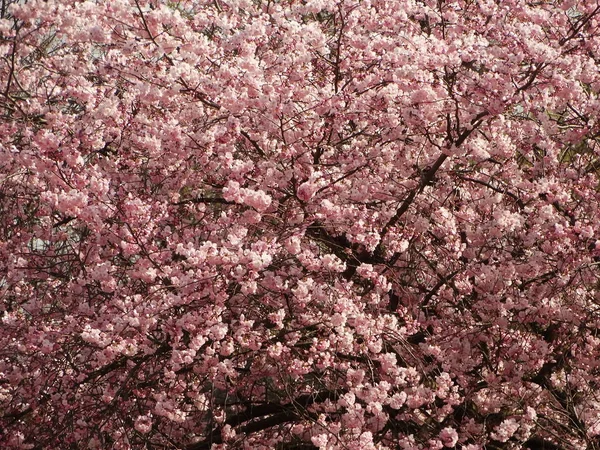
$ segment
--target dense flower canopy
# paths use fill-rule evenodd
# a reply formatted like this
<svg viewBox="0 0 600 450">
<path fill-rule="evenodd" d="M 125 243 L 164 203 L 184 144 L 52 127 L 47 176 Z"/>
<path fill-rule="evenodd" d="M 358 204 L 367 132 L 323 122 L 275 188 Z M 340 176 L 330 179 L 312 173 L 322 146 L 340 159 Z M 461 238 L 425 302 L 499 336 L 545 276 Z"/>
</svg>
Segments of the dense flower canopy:
<svg viewBox="0 0 600 450">
<path fill-rule="evenodd" d="M 10 449 L 301 449 L 343 450 L 537 449 L 600 449 L 600 101 L 600 6 L 596 1 L 456 0 L 217 0 L 1 1 L 0 18 L 0 447 Z"/>
</svg>

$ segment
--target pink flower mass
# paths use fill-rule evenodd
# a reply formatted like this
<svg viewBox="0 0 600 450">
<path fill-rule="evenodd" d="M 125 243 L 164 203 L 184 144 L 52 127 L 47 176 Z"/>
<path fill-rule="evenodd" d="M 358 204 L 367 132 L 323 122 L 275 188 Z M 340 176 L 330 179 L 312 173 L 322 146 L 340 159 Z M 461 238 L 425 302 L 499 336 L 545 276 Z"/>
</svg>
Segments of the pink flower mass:
<svg viewBox="0 0 600 450">
<path fill-rule="evenodd" d="M 600 6 L 596 1 L 464 0 L 27 0 L 0 1 L 0 449 L 363 450 L 561 450 L 600 449 Z"/>
</svg>

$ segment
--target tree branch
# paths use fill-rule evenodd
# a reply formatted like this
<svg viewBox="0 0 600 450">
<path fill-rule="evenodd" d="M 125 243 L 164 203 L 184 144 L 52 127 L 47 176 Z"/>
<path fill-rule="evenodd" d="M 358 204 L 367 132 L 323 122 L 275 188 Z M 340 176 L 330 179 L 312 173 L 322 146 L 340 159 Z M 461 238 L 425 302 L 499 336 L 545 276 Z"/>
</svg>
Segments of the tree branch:
<svg viewBox="0 0 600 450">
<path fill-rule="evenodd" d="M 383 251 L 382 245 L 383 239 L 392 227 L 396 225 L 399 220 L 402 216 L 409 208 L 418 194 L 422 192 L 424 188 L 432 182 L 436 173 L 449 156 L 447 153 L 442 153 L 436 160 L 432 166 L 424 173 L 418 186 L 410 192 L 394 215 L 386 224 L 383 228 L 380 234 L 380 241 L 375 249 L 374 254 L 376 258 L 381 259 Z M 464 129 L 453 144 L 450 140 L 451 145 L 458 147 L 477 129 L 482 122 L 482 119 L 490 113 L 486 110 L 475 116 L 471 121 L 471 128 Z M 396 254 L 391 258 L 396 260 Z"/>
<path fill-rule="evenodd" d="M 237 426 L 247 422 L 246 424 L 235 431 L 239 434 L 247 434 L 266 430 L 275 426 L 279 425 L 299 419 L 308 407 L 316 403 L 321 403 L 327 400 L 336 401 L 344 392 L 332 391 L 322 391 L 315 394 L 306 394 L 298 397 L 288 404 L 267 403 L 260 405 L 249 405 L 247 410 L 230 417 L 225 421 L 225 425 Z M 186 450 L 209 450 L 213 444 L 218 444 L 222 443 L 221 426 L 212 429 L 208 434 L 208 437 L 204 440 L 186 447 Z"/>
</svg>

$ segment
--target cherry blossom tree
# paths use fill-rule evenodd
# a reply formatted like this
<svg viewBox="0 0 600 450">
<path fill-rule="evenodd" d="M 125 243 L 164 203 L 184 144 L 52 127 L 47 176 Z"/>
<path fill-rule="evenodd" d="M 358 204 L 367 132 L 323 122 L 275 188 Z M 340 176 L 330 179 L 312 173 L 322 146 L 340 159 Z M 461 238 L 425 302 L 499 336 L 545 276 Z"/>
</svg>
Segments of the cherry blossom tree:
<svg viewBox="0 0 600 450">
<path fill-rule="evenodd" d="M 242 449 L 567 450 L 600 448 L 600 100 L 600 3 L 585 0 L 215 0 L 1 1 L 0 10 L 0 447 L 10 449 Z"/>
</svg>

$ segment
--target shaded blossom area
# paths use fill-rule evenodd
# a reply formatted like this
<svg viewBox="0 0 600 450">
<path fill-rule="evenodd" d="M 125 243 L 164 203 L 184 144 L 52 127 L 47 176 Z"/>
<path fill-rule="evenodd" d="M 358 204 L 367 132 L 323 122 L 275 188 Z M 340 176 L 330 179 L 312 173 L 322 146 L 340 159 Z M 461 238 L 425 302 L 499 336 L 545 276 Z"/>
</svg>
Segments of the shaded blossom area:
<svg viewBox="0 0 600 450">
<path fill-rule="evenodd" d="M 600 449 L 600 123 L 600 7 L 595 1 L 453 0 L 218 0 L 0 1 L 0 445 L 3 449 L 362 450 L 567 450 Z"/>
</svg>

